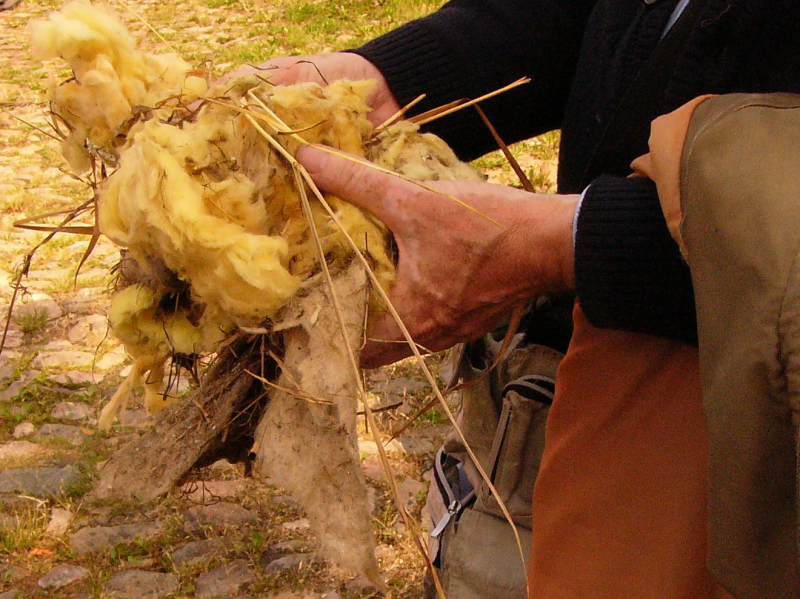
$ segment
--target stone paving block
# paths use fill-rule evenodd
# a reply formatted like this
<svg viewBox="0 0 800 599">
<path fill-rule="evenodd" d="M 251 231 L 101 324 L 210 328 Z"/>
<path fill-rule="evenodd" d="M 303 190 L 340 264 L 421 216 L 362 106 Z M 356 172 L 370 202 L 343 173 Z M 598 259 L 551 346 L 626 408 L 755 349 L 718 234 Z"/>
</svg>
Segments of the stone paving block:
<svg viewBox="0 0 800 599">
<path fill-rule="evenodd" d="M 87 418 L 94 413 L 94 409 L 90 405 L 78 402 L 61 402 L 56 404 L 52 410 L 50 416 L 55 419 L 66 420 L 82 420 Z"/>
<path fill-rule="evenodd" d="M 81 445 L 88 435 L 79 427 L 69 425 L 46 423 L 40 428 L 32 438 L 36 440 L 46 440 L 59 439 L 64 440 L 75 446 Z"/>
<path fill-rule="evenodd" d="M 207 573 L 199 576 L 195 582 L 195 591 L 198 599 L 214 599 L 233 596 L 250 586 L 256 579 L 248 560 L 240 559 L 222 565 Z"/>
<path fill-rule="evenodd" d="M 46 575 L 38 580 L 37 584 L 40 588 L 47 589 L 58 589 L 87 578 L 90 574 L 88 570 L 84 567 L 66 564 L 60 564 L 51 569 Z"/>
<path fill-rule="evenodd" d="M 86 527 L 73 534 L 70 539 L 70 545 L 75 552 L 80 555 L 104 551 L 112 548 L 119 543 L 132 541 L 137 538 L 144 540 L 158 536 L 163 530 L 164 525 L 159 522 L 143 522 L 107 527 Z"/>
<path fill-rule="evenodd" d="M 52 467 L 40 467 L 11 469 L 0 472 L 0 493 L 10 493 L 30 495 L 36 497 L 44 497 L 58 494 L 79 481 L 80 477 L 78 470 L 72 466 L 67 466 L 62 468 Z"/>
<path fill-rule="evenodd" d="M 103 588 L 103 597 L 109 599 L 161 599 L 173 593 L 178 587 L 178 580 L 175 575 L 168 573 L 163 573 L 140 570 L 127 570 L 116 574 L 107 581 Z"/>
</svg>

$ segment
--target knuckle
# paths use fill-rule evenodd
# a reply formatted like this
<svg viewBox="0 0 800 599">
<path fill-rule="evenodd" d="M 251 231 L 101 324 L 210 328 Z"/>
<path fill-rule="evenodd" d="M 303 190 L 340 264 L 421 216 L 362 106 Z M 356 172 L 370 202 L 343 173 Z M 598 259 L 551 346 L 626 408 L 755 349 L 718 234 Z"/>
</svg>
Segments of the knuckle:
<svg viewBox="0 0 800 599">
<path fill-rule="evenodd" d="M 352 194 L 363 186 L 365 178 L 362 171 L 363 167 L 346 159 L 342 159 L 342 165 L 331 165 L 339 170 L 339 176 L 341 191 L 345 197 Z"/>
</svg>

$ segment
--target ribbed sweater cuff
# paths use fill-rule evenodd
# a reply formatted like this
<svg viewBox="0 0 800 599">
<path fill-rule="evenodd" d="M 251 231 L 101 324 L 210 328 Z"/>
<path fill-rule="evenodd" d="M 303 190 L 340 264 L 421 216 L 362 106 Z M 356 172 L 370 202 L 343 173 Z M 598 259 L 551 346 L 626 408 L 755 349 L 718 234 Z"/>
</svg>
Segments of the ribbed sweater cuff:
<svg viewBox="0 0 800 599">
<path fill-rule="evenodd" d="M 578 296 L 589 321 L 596 326 L 650 334 L 696 344 L 697 340 L 694 300 L 689 270 L 668 230 L 662 213 L 654 183 L 646 178 L 602 177 L 593 181 L 585 196 L 578 219 L 575 243 L 575 264 Z"/>
</svg>

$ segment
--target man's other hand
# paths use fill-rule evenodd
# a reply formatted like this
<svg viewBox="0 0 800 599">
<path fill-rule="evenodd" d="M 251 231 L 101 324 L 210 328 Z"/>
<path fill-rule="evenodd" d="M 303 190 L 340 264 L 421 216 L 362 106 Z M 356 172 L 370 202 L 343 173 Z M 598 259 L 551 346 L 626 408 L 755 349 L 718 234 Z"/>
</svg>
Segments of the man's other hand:
<svg viewBox="0 0 800 599">
<path fill-rule="evenodd" d="M 400 107 L 389 89 L 385 79 L 379 70 L 370 62 L 359 55 L 345 52 L 304 56 L 279 57 L 272 59 L 256 67 L 250 66 L 244 67 L 220 79 L 220 82 L 232 77 L 254 73 L 258 73 L 275 85 L 288 85 L 304 82 L 313 82 L 324 85 L 338 79 L 362 80 L 369 79 L 376 80 L 376 89 L 368 100 L 372 110 L 367 117 L 376 126 L 382 123 L 399 111 Z"/>
</svg>

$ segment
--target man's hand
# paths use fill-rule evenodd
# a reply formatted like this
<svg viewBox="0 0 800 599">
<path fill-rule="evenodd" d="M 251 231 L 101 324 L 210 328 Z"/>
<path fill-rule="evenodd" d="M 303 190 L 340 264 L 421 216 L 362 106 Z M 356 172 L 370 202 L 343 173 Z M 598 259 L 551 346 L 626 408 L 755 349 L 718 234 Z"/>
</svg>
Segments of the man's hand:
<svg viewBox="0 0 800 599">
<path fill-rule="evenodd" d="M 430 351 L 439 351 L 460 342 L 473 339 L 490 330 L 515 306 L 546 292 L 556 292 L 574 288 L 572 224 L 578 196 L 560 196 L 532 194 L 513 188 L 485 183 L 463 182 L 426 182 L 439 193 L 308 145 L 301 149 L 297 156 L 321 190 L 346 200 L 368 211 L 384 222 L 394 234 L 399 252 L 397 278 L 389 297 L 416 342 Z M 376 321 L 361 356 L 362 366 L 369 368 L 393 362 L 412 354 L 391 315 L 385 314 Z M 453 196 L 474 209 L 467 208 L 448 196 Z"/>
<path fill-rule="evenodd" d="M 376 90 L 368 100 L 372 110 L 367 117 L 376 126 L 382 123 L 399 111 L 400 107 L 389 89 L 385 79 L 379 70 L 366 59 L 356 54 L 340 52 L 320 55 L 284 57 L 275 58 L 257 67 L 249 66 L 238 70 L 220 79 L 222 81 L 233 76 L 258 73 L 275 85 L 287 85 L 304 82 L 314 82 L 324 85 L 338 79 L 360 80 L 371 79 L 376 80 Z"/>
</svg>

